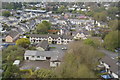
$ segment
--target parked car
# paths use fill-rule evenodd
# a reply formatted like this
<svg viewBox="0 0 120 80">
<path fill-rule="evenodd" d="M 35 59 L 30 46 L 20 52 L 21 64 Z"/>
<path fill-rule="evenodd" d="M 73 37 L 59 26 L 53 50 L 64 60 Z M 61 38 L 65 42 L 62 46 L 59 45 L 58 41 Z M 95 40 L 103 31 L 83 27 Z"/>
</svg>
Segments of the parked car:
<svg viewBox="0 0 120 80">
<path fill-rule="evenodd" d="M 67 48 L 65 47 L 63 47 L 62 50 L 67 50 Z"/>
</svg>

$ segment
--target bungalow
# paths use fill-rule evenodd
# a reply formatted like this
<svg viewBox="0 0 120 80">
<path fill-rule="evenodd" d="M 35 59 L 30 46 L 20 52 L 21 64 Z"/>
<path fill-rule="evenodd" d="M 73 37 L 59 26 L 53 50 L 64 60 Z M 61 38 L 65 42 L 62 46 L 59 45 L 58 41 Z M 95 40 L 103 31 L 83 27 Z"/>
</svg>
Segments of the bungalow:
<svg viewBox="0 0 120 80">
<path fill-rule="evenodd" d="M 35 60 L 40 61 L 44 61 L 49 60 L 50 62 L 50 66 L 52 67 L 56 67 L 60 65 L 61 60 L 63 56 L 62 54 L 57 51 L 43 51 L 31 50 L 27 50 L 26 52 L 25 50 L 24 59 L 26 60 L 30 60 L 37 61 Z"/>
<path fill-rule="evenodd" d="M 10 31 L 8 35 L 5 37 L 5 41 L 8 42 L 13 42 L 17 40 L 19 36 L 19 32 L 18 32 L 14 30 L 15 31 Z"/>
</svg>

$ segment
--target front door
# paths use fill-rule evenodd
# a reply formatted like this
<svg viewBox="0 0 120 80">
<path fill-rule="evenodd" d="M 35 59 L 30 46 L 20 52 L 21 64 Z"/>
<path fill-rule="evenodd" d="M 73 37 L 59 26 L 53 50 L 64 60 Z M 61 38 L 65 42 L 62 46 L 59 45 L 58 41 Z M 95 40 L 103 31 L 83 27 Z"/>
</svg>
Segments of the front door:
<svg viewBox="0 0 120 80">
<path fill-rule="evenodd" d="M 47 60 L 50 60 L 52 58 L 50 57 L 46 57 Z"/>
<path fill-rule="evenodd" d="M 26 60 L 29 60 L 29 57 L 26 57 Z"/>
</svg>

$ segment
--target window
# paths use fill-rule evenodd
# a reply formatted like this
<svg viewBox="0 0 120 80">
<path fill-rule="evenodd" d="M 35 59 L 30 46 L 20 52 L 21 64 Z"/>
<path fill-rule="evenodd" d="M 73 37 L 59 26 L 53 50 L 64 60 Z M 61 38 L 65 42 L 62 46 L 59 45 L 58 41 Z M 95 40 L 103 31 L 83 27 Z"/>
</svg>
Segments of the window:
<svg viewBox="0 0 120 80">
<path fill-rule="evenodd" d="M 37 56 L 37 58 L 40 58 L 40 56 Z"/>
<path fill-rule="evenodd" d="M 59 65 L 59 63 L 56 63 L 57 68 Z"/>
<path fill-rule="evenodd" d="M 31 57 L 34 58 L 34 56 Z"/>
<path fill-rule="evenodd" d="M 49 39 L 50 40 L 51 40 L 50 36 Z"/>
<path fill-rule="evenodd" d="M 44 58 L 44 56 L 41 56 L 41 58 Z"/>
</svg>

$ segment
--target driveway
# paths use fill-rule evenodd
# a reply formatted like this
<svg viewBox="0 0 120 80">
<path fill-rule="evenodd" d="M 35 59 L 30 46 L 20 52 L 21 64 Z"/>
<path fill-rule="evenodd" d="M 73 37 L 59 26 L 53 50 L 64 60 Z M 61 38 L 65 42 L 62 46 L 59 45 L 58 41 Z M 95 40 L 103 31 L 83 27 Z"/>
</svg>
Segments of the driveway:
<svg viewBox="0 0 120 80">
<path fill-rule="evenodd" d="M 51 44 L 48 46 L 53 47 L 55 48 L 51 48 L 50 51 L 57 51 L 61 53 L 64 53 L 66 51 L 61 49 L 68 46 L 66 45 L 61 45 L 55 44 Z"/>
</svg>

